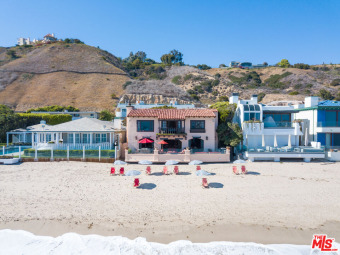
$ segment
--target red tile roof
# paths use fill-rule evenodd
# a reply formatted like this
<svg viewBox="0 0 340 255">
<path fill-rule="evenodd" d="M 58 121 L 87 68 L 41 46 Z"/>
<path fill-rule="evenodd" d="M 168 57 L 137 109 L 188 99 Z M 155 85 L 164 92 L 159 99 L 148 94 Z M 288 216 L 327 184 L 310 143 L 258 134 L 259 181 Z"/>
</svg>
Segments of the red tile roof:
<svg viewBox="0 0 340 255">
<path fill-rule="evenodd" d="M 184 120 L 185 118 L 192 117 L 216 117 L 215 113 L 218 111 L 215 109 L 134 109 L 133 108 L 127 116 L 128 117 L 152 117 L 160 119 L 174 119 L 178 120 L 179 119 Z"/>
</svg>

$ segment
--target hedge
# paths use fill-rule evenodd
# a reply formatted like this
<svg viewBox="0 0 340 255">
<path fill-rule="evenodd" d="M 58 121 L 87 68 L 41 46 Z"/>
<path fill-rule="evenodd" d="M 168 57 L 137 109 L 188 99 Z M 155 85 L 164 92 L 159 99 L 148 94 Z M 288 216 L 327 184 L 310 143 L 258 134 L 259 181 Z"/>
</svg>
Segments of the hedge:
<svg viewBox="0 0 340 255">
<path fill-rule="evenodd" d="M 101 150 L 101 157 L 109 157 L 114 158 L 115 154 L 115 150 Z M 83 157 L 83 150 L 69 150 L 69 154 L 71 158 L 74 157 Z M 99 151 L 100 150 L 85 150 L 85 157 L 98 157 Z M 56 157 L 66 157 L 67 153 L 67 150 L 53 150 L 53 156 Z M 50 157 L 51 155 L 51 150 L 38 150 L 37 153 L 38 153 L 38 157 Z M 24 156 L 29 157 L 34 157 L 35 155 L 35 149 L 25 149 L 24 152 Z"/>
<path fill-rule="evenodd" d="M 38 123 L 42 120 L 45 120 L 47 125 L 55 125 L 70 121 L 72 120 L 72 116 L 68 114 L 40 114 L 22 113 L 18 113 L 19 116 L 25 119 L 26 119 L 27 126 L 29 126 L 34 125 Z"/>
</svg>

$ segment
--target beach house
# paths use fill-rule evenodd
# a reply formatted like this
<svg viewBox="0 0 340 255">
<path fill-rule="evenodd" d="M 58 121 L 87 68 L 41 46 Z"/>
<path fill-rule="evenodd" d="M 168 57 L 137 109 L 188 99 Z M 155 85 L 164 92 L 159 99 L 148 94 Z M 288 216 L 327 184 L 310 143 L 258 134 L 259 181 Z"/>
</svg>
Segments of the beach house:
<svg viewBox="0 0 340 255">
<path fill-rule="evenodd" d="M 309 129 L 308 130 L 308 140 L 318 142 L 327 149 L 340 149 L 340 101 L 336 101 L 328 100 L 320 101 L 318 97 L 306 97 L 304 105 L 299 105 L 298 111 L 295 115 L 295 118 L 303 119 L 307 120 Z"/>
<path fill-rule="evenodd" d="M 324 150 L 319 143 L 310 143 L 309 137 L 304 134 L 308 131 L 309 119 L 305 120 L 298 117 L 299 107 L 289 104 L 280 106 L 259 104 L 257 100 L 257 96 L 253 95 L 250 100 L 239 100 L 239 94 L 233 93 L 228 102 L 237 104 L 237 109 L 233 121 L 239 124 L 243 131 L 244 140 L 240 150 L 245 150 L 245 156 L 251 160 L 269 160 L 280 161 L 281 158 L 302 158 L 307 162 L 315 158 L 325 158 Z"/>
<path fill-rule="evenodd" d="M 101 149 L 113 149 L 115 140 L 118 139 L 118 130 L 115 130 L 113 122 L 109 121 L 103 121 L 93 118 L 86 118 L 86 117 L 56 125 L 47 125 L 45 121 L 43 121 L 39 124 L 14 130 L 7 132 L 7 144 L 9 143 L 10 135 L 12 136 L 12 143 L 29 143 L 33 146 L 31 147 L 40 149 L 44 148 L 48 149 L 49 148 L 65 150 L 68 146 L 69 150 L 76 149 L 81 149 L 84 147 L 87 149 L 98 149 L 100 145 Z"/>
<path fill-rule="evenodd" d="M 218 143 L 216 131 L 218 122 L 218 112 L 214 109 L 136 109 L 132 106 L 127 106 L 127 141 L 129 153 L 125 155 L 126 160 L 131 162 L 136 161 L 140 158 L 150 158 L 149 160 L 160 162 L 169 159 L 177 159 L 184 162 L 194 158 L 193 154 L 200 154 L 202 158 L 203 156 L 215 153 L 219 154 L 223 153 L 226 154 L 225 150 L 222 152 L 217 149 Z M 220 157 L 221 161 L 229 161 L 229 153 L 228 156 Z M 151 154 L 156 154 L 156 156 L 150 155 Z M 209 159 L 213 160 L 214 156 Z"/>
</svg>

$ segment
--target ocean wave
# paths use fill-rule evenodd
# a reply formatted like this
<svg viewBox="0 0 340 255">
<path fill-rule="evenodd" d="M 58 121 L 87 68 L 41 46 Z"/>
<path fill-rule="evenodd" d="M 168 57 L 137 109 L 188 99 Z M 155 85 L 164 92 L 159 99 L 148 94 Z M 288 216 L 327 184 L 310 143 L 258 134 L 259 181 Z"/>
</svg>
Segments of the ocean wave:
<svg viewBox="0 0 340 255">
<path fill-rule="evenodd" d="M 0 254 L 13 255 L 43 255 L 47 254 L 54 255 L 58 255 L 79 254 L 83 255 L 100 254 L 100 255 L 113 254 L 127 255 L 134 254 L 176 255 L 180 254 L 187 255 L 196 254 L 194 255 L 205 254 L 252 255 L 298 255 L 323 254 L 316 251 L 311 252 L 311 245 L 299 245 L 279 244 L 265 245 L 253 243 L 229 242 L 192 243 L 192 242 L 183 240 L 177 241 L 167 244 L 162 244 L 153 242 L 149 242 L 144 238 L 140 237 L 133 240 L 124 237 L 118 236 L 80 235 L 75 233 L 67 233 L 55 238 L 47 236 L 37 236 L 27 231 L 6 229 L 0 231 Z"/>
</svg>

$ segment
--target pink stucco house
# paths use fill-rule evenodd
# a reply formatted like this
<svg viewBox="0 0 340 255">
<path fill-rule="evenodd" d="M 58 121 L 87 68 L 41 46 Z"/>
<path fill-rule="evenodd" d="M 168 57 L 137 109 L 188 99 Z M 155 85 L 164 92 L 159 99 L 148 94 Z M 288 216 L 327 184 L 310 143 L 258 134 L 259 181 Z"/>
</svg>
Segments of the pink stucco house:
<svg viewBox="0 0 340 255">
<path fill-rule="evenodd" d="M 171 159 L 175 159 L 175 154 L 179 154 L 178 160 L 184 162 L 193 158 L 191 157 L 181 158 L 180 154 L 191 154 L 198 153 L 202 154 L 216 153 L 218 144 L 216 129 L 218 124 L 218 112 L 214 109 L 135 109 L 131 106 L 127 108 L 127 141 L 129 150 L 131 154 L 136 154 L 141 153 L 148 154 L 162 154 L 162 156 L 149 158 L 151 160 L 160 162 L 166 160 L 165 154 L 171 154 Z M 138 156 L 133 156 L 127 156 L 127 161 L 138 161 Z M 146 159 L 146 155 L 139 158 Z M 159 157 L 164 158 L 160 161 Z"/>
</svg>

